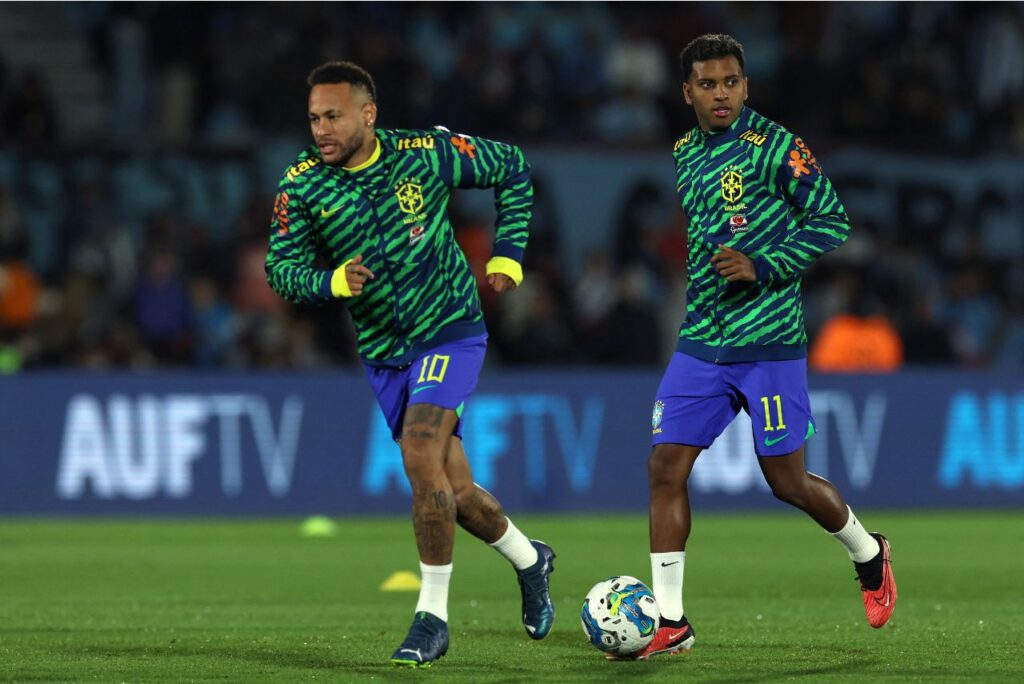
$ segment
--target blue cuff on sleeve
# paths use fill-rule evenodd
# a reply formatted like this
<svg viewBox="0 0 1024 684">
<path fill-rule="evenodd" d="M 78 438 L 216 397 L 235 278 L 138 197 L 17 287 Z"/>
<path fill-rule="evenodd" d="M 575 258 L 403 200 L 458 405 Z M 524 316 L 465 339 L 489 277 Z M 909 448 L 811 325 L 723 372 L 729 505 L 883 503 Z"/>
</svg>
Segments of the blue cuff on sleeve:
<svg viewBox="0 0 1024 684">
<path fill-rule="evenodd" d="M 754 265 L 756 277 L 758 282 L 766 284 L 770 282 L 773 276 L 773 272 L 766 259 L 762 256 L 752 257 L 752 261 Z"/>
<path fill-rule="evenodd" d="M 524 249 L 507 242 L 498 242 L 493 245 L 492 257 L 505 257 L 521 264 L 523 261 Z"/>
<path fill-rule="evenodd" d="M 321 271 L 321 283 L 319 289 L 319 293 L 322 298 L 326 300 L 335 299 L 331 286 L 333 271 Z"/>
</svg>

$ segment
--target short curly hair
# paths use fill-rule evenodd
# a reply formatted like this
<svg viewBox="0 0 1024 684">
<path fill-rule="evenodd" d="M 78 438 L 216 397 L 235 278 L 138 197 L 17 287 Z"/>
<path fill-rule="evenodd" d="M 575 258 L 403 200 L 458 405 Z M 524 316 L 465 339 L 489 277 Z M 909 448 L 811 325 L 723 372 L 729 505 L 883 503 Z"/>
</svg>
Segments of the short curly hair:
<svg viewBox="0 0 1024 684">
<path fill-rule="evenodd" d="M 347 83 L 364 88 L 372 101 L 376 102 L 376 88 L 373 78 L 365 69 L 350 61 L 331 61 L 320 65 L 311 71 L 307 79 L 307 84 L 311 87 L 321 84 L 334 84 Z"/>
<path fill-rule="evenodd" d="M 724 34 L 705 34 L 691 41 L 681 52 L 679 61 L 681 78 L 685 81 L 690 77 L 694 62 L 698 62 L 730 56 L 736 57 L 742 72 L 744 68 L 744 55 L 742 45 L 731 36 Z"/>
</svg>

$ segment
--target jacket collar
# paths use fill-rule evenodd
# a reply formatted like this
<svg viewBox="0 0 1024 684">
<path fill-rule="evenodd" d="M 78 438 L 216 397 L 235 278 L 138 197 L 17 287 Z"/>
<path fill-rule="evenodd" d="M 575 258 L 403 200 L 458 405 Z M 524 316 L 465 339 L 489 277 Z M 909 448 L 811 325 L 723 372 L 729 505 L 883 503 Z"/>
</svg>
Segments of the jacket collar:
<svg viewBox="0 0 1024 684">
<path fill-rule="evenodd" d="M 343 167 L 344 170 L 348 172 L 356 172 L 364 170 L 370 167 L 377 162 L 381 155 L 382 149 L 381 141 L 379 137 L 375 137 L 375 149 L 369 158 L 362 163 L 354 167 Z"/>
<path fill-rule="evenodd" d="M 736 120 L 727 129 L 720 131 L 701 131 L 702 138 L 708 146 L 715 147 L 735 140 L 741 133 L 749 128 L 752 118 L 753 110 L 746 106 L 744 106 Z"/>
</svg>

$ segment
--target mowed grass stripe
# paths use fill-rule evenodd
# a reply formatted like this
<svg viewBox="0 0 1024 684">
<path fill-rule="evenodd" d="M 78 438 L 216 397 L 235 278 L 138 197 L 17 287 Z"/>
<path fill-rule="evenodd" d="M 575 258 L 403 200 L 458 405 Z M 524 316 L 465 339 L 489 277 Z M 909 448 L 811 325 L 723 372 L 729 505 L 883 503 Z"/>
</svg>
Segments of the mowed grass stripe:
<svg viewBox="0 0 1024 684">
<path fill-rule="evenodd" d="M 840 547 L 802 515 L 780 508 L 778 513 L 697 514 L 687 555 L 685 607 L 699 638 L 693 654 L 646 663 L 609 663 L 586 643 L 577 618 L 581 600 L 593 583 L 612 574 L 632 574 L 650 580 L 644 516 L 514 516 L 525 533 L 552 543 L 558 554 L 553 593 L 559 613 L 552 634 L 543 643 L 529 640 L 519 622 L 519 595 L 513 570 L 492 550 L 460 531 L 456 546 L 450 608 L 452 651 L 427 674 L 449 681 L 598 681 L 616 679 L 706 682 L 765 681 L 1012 681 L 1022 676 L 1017 646 L 1024 638 L 1017 555 L 1024 541 L 1024 514 L 1012 512 L 907 513 L 858 511 L 868 528 L 883 530 L 892 540 L 901 600 L 890 626 L 874 631 L 864 621 L 853 569 Z M 348 680 L 406 680 L 426 673 L 394 671 L 386 661 L 410 622 L 416 593 L 382 593 L 377 588 L 392 571 L 418 569 L 410 524 L 406 518 L 341 519 L 338 537 L 301 539 L 296 520 L 122 522 L 106 520 L 0 521 L 0 679 L 17 681 Z"/>
</svg>

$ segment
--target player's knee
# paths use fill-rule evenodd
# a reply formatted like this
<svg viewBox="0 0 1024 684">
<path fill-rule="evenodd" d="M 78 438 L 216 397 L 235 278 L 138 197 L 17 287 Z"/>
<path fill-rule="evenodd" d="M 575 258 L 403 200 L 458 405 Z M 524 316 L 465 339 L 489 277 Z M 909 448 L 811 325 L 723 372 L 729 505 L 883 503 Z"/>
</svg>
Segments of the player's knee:
<svg viewBox="0 0 1024 684">
<path fill-rule="evenodd" d="M 786 503 L 802 509 L 807 500 L 807 490 L 802 482 L 783 482 L 781 483 L 771 483 L 771 489 L 773 496 Z"/>
<path fill-rule="evenodd" d="M 431 440 L 419 438 L 411 438 L 407 435 L 402 441 L 402 451 L 403 463 L 407 476 L 411 482 L 422 480 L 433 480 L 439 472 L 443 472 L 443 461 L 440 447 Z"/>
<path fill-rule="evenodd" d="M 476 488 L 471 484 L 467 485 L 463 483 L 451 481 L 451 484 L 456 505 L 459 510 L 467 510 L 473 505 L 476 494 Z"/>
<path fill-rule="evenodd" d="M 656 445 L 648 460 L 648 473 L 649 483 L 651 487 L 666 486 L 680 486 L 678 474 L 678 457 L 665 445 Z"/>
</svg>

